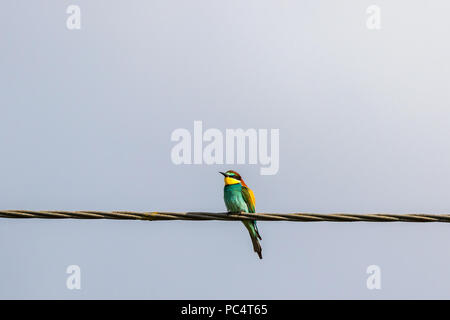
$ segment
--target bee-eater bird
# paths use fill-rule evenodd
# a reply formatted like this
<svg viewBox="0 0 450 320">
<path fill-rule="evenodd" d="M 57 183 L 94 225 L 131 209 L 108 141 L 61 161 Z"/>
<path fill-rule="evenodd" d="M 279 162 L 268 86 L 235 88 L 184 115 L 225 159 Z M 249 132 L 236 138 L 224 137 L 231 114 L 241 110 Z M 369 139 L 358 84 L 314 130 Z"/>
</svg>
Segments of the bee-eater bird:
<svg viewBox="0 0 450 320">
<path fill-rule="evenodd" d="M 255 213 L 255 199 L 253 191 L 247 186 L 241 176 L 236 172 L 232 170 L 228 170 L 226 173 L 220 172 L 224 177 L 225 184 L 224 191 L 224 199 L 227 210 L 230 213 Z M 256 220 L 242 220 L 243 223 L 248 231 L 252 241 L 254 251 L 258 254 L 259 258 L 262 259 L 262 249 L 258 239 L 262 240 L 262 239 L 258 231 Z"/>
</svg>

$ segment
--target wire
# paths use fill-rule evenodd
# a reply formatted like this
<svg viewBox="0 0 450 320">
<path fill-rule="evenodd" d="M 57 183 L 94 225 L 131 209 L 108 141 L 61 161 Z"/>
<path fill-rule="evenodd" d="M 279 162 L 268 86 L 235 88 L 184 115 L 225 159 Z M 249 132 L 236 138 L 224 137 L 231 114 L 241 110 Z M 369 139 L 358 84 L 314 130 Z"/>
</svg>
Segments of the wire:
<svg viewBox="0 0 450 320">
<path fill-rule="evenodd" d="M 340 213 L 328 214 L 306 213 L 244 213 L 236 214 L 220 213 L 198 212 L 144 212 L 122 211 L 41 211 L 19 210 L 0 210 L 0 218 L 29 218 L 52 219 L 111 219 L 134 220 L 180 220 L 201 221 L 210 220 L 233 221 L 251 220 L 270 221 L 313 222 L 439 222 L 450 223 L 450 214 L 356 214 Z"/>
</svg>

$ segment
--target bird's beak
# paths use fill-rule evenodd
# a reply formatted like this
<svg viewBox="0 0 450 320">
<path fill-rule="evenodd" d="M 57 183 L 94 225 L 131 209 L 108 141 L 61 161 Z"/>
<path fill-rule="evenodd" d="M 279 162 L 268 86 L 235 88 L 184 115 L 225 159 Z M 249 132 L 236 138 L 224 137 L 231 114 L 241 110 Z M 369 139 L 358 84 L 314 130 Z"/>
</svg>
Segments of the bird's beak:
<svg viewBox="0 0 450 320">
<path fill-rule="evenodd" d="M 221 174 L 225 177 L 226 177 L 226 174 L 222 172 L 218 172 Z"/>
</svg>

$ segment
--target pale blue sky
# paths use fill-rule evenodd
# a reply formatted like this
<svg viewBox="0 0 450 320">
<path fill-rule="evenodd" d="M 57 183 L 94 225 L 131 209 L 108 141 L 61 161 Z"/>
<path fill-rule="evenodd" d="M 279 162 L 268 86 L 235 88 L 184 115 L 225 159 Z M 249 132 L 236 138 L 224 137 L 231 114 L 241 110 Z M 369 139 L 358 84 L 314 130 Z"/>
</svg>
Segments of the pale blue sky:
<svg viewBox="0 0 450 320">
<path fill-rule="evenodd" d="M 31 1 L 3 0 L 0 12 L 1 49 L 0 54 L 0 208 L 7 209 L 66 210 L 225 211 L 222 198 L 223 180 L 217 171 L 238 170 L 256 194 L 256 207 L 259 212 L 341 212 L 448 213 L 450 209 L 450 47 L 448 43 L 450 2 L 442 0 L 349 1 L 240 1 L 153 1 L 86 1 Z M 333 298 L 450 298 L 450 224 L 366 223 L 259 223 L 264 257 L 261 262 L 252 251 L 247 232 L 239 222 L 161 222 L 0 219 L 0 298 Z M 219 166 L 172 164 L 170 135 L 177 127 L 192 130 L 194 120 L 202 120 L 205 128 L 280 128 L 280 169 L 276 176 L 260 176 L 259 165 Z M 82 290 L 73 292 L 66 288 L 66 266 L 73 264 L 81 266 Z M 82 30 L 70 31 L 66 29 L 66 7 L 74 3 L 81 7 Z M 366 287 L 366 266 L 379 264 L 382 274 L 382 290 L 369 291 Z M 367 30 L 365 9 L 374 3 L 381 7 L 381 31 Z"/>
</svg>

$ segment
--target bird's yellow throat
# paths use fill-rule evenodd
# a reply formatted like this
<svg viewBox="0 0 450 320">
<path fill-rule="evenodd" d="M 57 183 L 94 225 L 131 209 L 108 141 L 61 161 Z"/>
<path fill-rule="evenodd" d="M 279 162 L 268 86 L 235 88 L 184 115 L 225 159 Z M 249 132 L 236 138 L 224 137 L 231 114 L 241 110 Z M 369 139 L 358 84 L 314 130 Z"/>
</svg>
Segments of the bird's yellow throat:
<svg viewBox="0 0 450 320">
<path fill-rule="evenodd" d="M 241 183 L 239 182 L 241 181 L 230 177 L 225 177 L 224 182 L 225 180 L 225 185 L 229 185 Z"/>
</svg>

